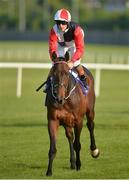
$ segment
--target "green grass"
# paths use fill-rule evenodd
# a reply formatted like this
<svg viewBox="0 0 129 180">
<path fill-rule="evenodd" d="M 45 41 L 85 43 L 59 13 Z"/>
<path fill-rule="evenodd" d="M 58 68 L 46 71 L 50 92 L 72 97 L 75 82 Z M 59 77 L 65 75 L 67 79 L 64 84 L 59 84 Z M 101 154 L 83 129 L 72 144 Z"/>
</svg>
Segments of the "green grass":
<svg viewBox="0 0 129 180">
<path fill-rule="evenodd" d="M 45 96 L 41 91 L 37 93 L 35 89 L 39 86 L 41 82 L 45 80 L 48 72 L 47 70 L 23 70 L 23 75 L 22 98 L 16 98 L 16 70 L 12 69 L 0 69 L 0 179 L 19 179 L 34 179 L 49 178 L 45 176 L 48 160 L 49 139 L 47 129 L 46 107 L 44 106 Z M 81 154 L 82 165 L 81 170 L 77 172 L 73 170 L 70 170 L 69 155 L 69 149 L 67 140 L 65 136 L 64 130 L 61 126 L 59 129 L 57 143 L 57 154 L 53 166 L 53 176 L 50 178 L 61 179 L 63 178 L 68 179 L 77 179 L 75 178 L 84 179 L 120 179 L 129 178 L 129 110 L 129 71 L 102 71 L 100 95 L 96 100 L 96 105 L 95 132 L 97 145 L 101 152 L 99 159 L 94 159 L 90 156 L 89 149 L 89 134 L 85 125 L 86 121 L 84 119 L 84 125 L 81 136 L 81 143 L 82 147 Z"/>
</svg>

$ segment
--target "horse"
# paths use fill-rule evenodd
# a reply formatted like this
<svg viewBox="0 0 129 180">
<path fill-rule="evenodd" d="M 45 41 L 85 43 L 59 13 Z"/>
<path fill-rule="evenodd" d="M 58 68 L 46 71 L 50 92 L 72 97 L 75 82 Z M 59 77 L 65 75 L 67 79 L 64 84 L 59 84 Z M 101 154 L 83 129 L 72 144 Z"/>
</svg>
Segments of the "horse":
<svg viewBox="0 0 129 180">
<path fill-rule="evenodd" d="M 56 148 L 56 143 L 58 127 L 61 125 L 64 127 L 66 136 L 68 140 L 70 149 L 70 165 L 72 169 L 80 170 L 81 165 L 80 154 L 81 147 L 80 140 L 81 131 L 83 126 L 83 121 L 84 115 L 86 115 L 87 121 L 87 125 L 90 135 L 90 146 L 91 154 L 93 158 L 97 158 L 99 156 L 100 152 L 96 146 L 94 132 L 94 123 L 95 109 L 94 111 L 95 105 L 94 79 L 91 73 L 87 68 L 85 71 L 89 88 L 88 92 L 85 96 L 80 85 L 75 79 L 71 73 L 69 68 L 67 62 L 69 58 L 68 52 L 66 52 L 65 57 L 57 57 L 55 51 L 52 55 L 52 59 L 54 63 L 50 71 L 50 76 L 51 80 L 50 84 L 50 88 L 46 95 L 46 100 L 45 104 L 47 108 L 48 130 L 49 135 L 50 139 L 50 147 L 48 155 L 49 157 L 48 166 L 46 174 L 48 176 L 52 176 L 52 169 L 53 161 L 57 151 Z"/>
</svg>

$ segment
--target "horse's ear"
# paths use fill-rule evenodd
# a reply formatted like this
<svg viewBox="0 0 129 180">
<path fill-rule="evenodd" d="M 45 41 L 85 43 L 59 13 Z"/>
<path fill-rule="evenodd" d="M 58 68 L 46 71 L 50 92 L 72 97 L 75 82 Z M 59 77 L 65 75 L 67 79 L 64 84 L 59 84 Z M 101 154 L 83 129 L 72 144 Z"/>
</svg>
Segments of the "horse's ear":
<svg viewBox="0 0 129 180">
<path fill-rule="evenodd" d="M 56 61 L 57 57 L 57 55 L 55 51 L 52 53 L 52 61 Z"/>
<path fill-rule="evenodd" d="M 70 52 L 66 51 L 65 56 L 65 60 L 68 61 L 69 61 L 69 53 Z"/>
</svg>

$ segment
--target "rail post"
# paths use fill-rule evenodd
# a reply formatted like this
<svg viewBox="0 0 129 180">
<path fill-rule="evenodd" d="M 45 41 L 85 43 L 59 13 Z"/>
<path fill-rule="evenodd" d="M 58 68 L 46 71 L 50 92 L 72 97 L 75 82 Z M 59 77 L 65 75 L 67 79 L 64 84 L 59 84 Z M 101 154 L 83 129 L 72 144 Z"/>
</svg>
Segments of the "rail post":
<svg viewBox="0 0 129 180">
<path fill-rule="evenodd" d="M 16 93 L 17 97 L 21 97 L 22 85 L 22 67 L 18 67 L 17 74 L 17 84 Z"/>
<path fill-rule="evenodd" d="M 97 98 L 100 94 L 100 83 L 101 69 L 100 68 L 96 68 L 95 77 L 95 92 Z"/>
</svg>

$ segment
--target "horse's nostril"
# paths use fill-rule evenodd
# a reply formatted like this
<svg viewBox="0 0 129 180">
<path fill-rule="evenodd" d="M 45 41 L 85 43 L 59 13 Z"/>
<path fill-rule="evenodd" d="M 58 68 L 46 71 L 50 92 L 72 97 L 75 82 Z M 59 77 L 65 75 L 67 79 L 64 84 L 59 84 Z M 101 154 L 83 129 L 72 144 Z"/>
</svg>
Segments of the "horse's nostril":
<svg viewBox="0 0 129 180">
<path fill-rule="evenodd" d="M 61 100 L 58 101 L 60 105 L 61 104 L 63 103 L 63 102 L 62 98 Z"/>
<path fill-rule="evenodd" d="M 63 104 L 64 102 L 64 100 L 62 98 L 60 99 L 57 98 L 57 102 L 60 104 Z"/>
</svg>

